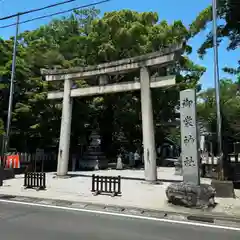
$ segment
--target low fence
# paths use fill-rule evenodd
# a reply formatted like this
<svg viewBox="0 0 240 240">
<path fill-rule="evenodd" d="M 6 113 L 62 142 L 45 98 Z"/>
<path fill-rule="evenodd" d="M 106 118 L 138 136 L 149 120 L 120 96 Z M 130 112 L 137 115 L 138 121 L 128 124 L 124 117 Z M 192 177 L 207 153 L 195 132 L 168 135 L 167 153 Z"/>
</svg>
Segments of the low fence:
<svg viewBox="0 0 240 240">
<path fill-rule="evenodd" d="M 228 160 L 230 164 L 230 179 L 235 183 L 236 183 L 240 184 L 240 154 L 234 153 L 233 153 L 228 155 Z"/>
<path fill-rule="evenodd" d="M 231 163 L 239 163 L 240 165 L 240 154 L 229 154 L 228 157 L 228 161 Z"/>
<path fill-rule="evenodd" d="M 14 152 L 12 153 L 10 152 L 6 154 L 6 156 L 13 155 L 18 155 L 19 157 L 20 163 L 28 163 L 38 161 L 36 162 L 42 161 L 46 161 L 57 160 L 57 154 L 55 153 L 42 153 L 44 154 L 28 153 Z"/>
<path fill-rule="evenodd" d="M 218 158 L 210 156 L 202 156 L 201 167 L 201 176 L 204 177 L 216 178 L 217 176 L 217 170 L 216 170 L 218 163 Z M 230 180 L 232 180 L 234 182 L 240 182 L 240 154 L 234 153 L 230 154 L 228 154 L 227 159 L 229 166 L 228 173 Z"/>
<path fill-rule="evenodd" d="M 32 153 L 34 154 L 28 153 L 18 153 L 19 155 L 20 163 L 25 163 L 36 162 L 34 161 L 38 162 L 45 161 L 57 160 L 57 156 L 56 153 L 44 153 L 40 154 Z"/>
<path fill-rule="evenodd" d="M 26 172 L 24 176 L 24 187 L 27 188 L 36 188 L 38 190 L 42 190 L 46 189 L 46 174 L 43 172 Z"/>
<path fill-rule="evenodd" d="M 57 160 L 57 154 L 55 153 L 44 153 L 40 154 L 34 153 L 16 153 L 19 155 L 20 169 L 17 170 L 16 173 L 22 173 L 23 171 L 34 172 L 40 172 L 52 171 L 56 170 Z"/>
<path fill-rule="evenodd" d="M 201 159 L 201 164 L 210 165 L 217 165 L 218 163 L 218 158 L 214 156 L 205 156 L 207 155 L 203 156 L 202 154 Z"/>
<path fill-rule="evenodd" d="M 103 193 L 108 193 L 114 196 L 121 194 L 121 176 L 113 177 L 115 176 L 100 176 L 92 174 L 92 189 L 91 191 L 96 195 Z"/>
</svg>

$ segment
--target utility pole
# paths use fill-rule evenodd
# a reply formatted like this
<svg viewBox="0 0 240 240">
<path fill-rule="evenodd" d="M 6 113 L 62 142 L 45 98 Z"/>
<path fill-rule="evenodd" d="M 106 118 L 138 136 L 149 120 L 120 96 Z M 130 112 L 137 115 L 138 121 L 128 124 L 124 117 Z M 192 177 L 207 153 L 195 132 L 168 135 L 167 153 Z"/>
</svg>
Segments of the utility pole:
<svg viewBox="0 0 240 240">
<path fill-rule="evenodd" d="M 15 70 L 16 66 L 16 58 L 17 46 L 17 42 L 19 27 L 19 20 L 20 16 L 18 15 L 17 14 L 16 27 L 14 42 L 13 50 L 12 65 L 11 75 L 10 86 L 9 96 L 8 113 L 7 119 L 6 134 L 5 147 L 5 151 L 7 151 L 9 143 L 10 133 L 11 124 L 12 112 L 13 99 L 14 91 Z"/>
<path fill-rule="evenodd" d="M 220 88 L 219 73 L 218 54 L 217 35 L 217 4 L 216 0 L 212 0 L 212 8 L 213 28 L 213 38 L 214 58 L 214 72 L 215 92 L 216 107 L 217 117 L 217 134 L 218 146 L 219 166 L 220 167 L 219 172 L 219 176 L 223 181 L 224 175 L 223 155 L 222 142 L 222 122 L 220 102 Z"/>
</svg>

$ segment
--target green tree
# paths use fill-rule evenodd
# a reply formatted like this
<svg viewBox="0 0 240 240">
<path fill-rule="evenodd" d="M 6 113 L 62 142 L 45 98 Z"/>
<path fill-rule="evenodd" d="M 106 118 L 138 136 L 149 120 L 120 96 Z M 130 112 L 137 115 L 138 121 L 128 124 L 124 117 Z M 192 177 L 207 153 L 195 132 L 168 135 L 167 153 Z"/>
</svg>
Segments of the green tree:
<svg viewBox="0 0 240 240">
<path fill-rule="evenodd" d="M 239 25 L 240 17 L 239 13 L 240 9 L 240 2 L 235 0 L 217 0 L 217 11 L 218 17 L 222 20 L 220 25 L 219 25 L 217 30 L 218 32 L 218 43 L 220 44 L 223 39 L 226 38 L 230 41 L 227 48 L 229 50 L 234 50 L 240 46 L 240 30 Z M 212 6 L 209 6 L 201 12 L 199 14 L 196 18 L 194 22 L 190 25 L 191 36 L 194 36 L 206 28 L 208 23 L 212 21 Z M 199 49 L 198 51 L 201 57 L 206 53 L 207 49 L 212 48 L 213 44 L 213 39 L 212 30 L 208 34 L 206 39 Z M 237 73 L 240 69 L 225 68 L 224 70 L 231 73 Z"/>
<path fill-rule="evenodd" d="M 67 68 L 78 66 L 95 65 L 101 63 L 135 56 L 159 50 L 165 47 L 182 42 L 190 38 L 189 30 L 179 20 L 169 24 L 165 21 L 159 21 L 157 13 L 151 12 L 140 13 L 128 10 L 124 10 L 105 13 L 103 17 L 99 17 L 99 10 L 92 8 L 87 10 L 76 11 L 68 17 L 57 19 L 35 30 L 22 33 L 19 38 L 16 71 L 16 85 L 14 99 L 14 108 L 11 143 L 20 150 L 33 150 L 37 147 L 56 147 L 58 143 L 61 114 L 61 102 L 46 100 L 48 90 L 59 90 L 63 88 L 62 83 L 49 84 L 41 78 L 40 68 Z M 87 136 L 88 130 L 85 126 L 93 127 L 95 123 L 99 123 L 106 152 L 111 152 L 113 142 L 117 140 L 121 132 L 131 143 L 136 139 L 141 139 L 140 92 L 131 92 L 94 98 L 75 99 L 74 106 L 72 128 L 72 147 L 77 146 L 80 138 Z M 206 69 L 189 60 L 188 55 L 191 51 L 191 47 L 186 45 L 184 53 L 178 62 L 172 66 L 177 76 L 177 85 L 168 89 L 154 89 L 153 94 L 154 116 L 157 127 L 156 135 L 159 142 L 165 136 L 173 133 L 164 124 L 169 121 L 174 121 L 176 116 L 175 109 L 179 103 L 179 90 L 189 87 L 200 87 L 199 80 Z M 1 42 L 0 48 L 0 72 L 9 77 L 11 69 L 11 54 L 13 43 L 12 39 Z M 139 72 L 109 78 L 111 82 L 131 81 L 135 78 L 139 78 Z M 7 98 L 1 104 L 1 118 L 6 121 L 6 114 Z M 150 74 L 165 75 L 167 70 L 172 70 L 164 68 Z M 81 87 L 89 84 L 82 79 L 78 79 L 75 84 Z M 10 82 L 6 82 L 4 86 L 0 86 L 4 91 L 0 92 L 7 92 Z"/>
<path fill-rule="evenodd" d="M 240 98 L 238 90 L 238 84 L 234 83 L 229 79 L 221 79 L 220 90 L 221 98 L 220 102 L 222 119 L 222 133 L 224 142 L 227 147 L 226 151 L 231 151 L 229 143 L 240 140 L 240 123 L 239 119 L 240 115 Z M 217 131 L 216 111 L 215 94 L 215 90 L 212 88 L 210 88 L 200 94 L 199 93 L 198 113 L 200 118 L 205 125 L 209 132 L 214 133 Z M 216 144 L 216 139 L 214 140 L 215 144 Z"/>
</svg>

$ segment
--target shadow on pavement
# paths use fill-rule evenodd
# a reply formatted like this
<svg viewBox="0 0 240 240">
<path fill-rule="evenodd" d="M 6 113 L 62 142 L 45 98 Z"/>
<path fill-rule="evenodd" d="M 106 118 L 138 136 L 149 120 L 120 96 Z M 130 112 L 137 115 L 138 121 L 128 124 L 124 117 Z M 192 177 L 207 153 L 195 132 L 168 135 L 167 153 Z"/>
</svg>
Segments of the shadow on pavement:
<svg viewBox="0 0 240 240">
<path fill-rule="evenodd" d="M 89 174 L 81 174 L 77 173 L 75 174 L 68 174 L 68 177 L 83 177 L 90 178 L 93 176 Z M 145 181 L 145 179 L 144 178 L 132 177 L 121 177 L 122 179 L 127 180 L 134 180 L 141 181 Z M 164 179 L 159 179 L 156 181 L 165 182 L 182 182 L 182 180 L 178 180 Z"/>
</svg>

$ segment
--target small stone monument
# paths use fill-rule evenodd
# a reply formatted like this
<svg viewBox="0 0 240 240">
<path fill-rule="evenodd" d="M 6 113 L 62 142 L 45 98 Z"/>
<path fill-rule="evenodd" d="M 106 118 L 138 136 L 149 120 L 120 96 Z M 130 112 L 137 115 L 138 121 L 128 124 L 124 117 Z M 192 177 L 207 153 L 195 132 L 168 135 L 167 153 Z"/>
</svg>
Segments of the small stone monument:
<svg viewBox="0 0 240 240">
<path fill-rule="evenodd" d="M 91 170 L 106 169 L 108 166 L 108 162 L 106 158 L 104 153 L 101 150 L 101 138 L 98 132 L 99 131 L 94 130 L 90 136 L 91 141 L 89 146 L 88 146 L 87 150 L 83 155 L 83 157 L 79 162 L 80 169 Z"/>
</svg>

